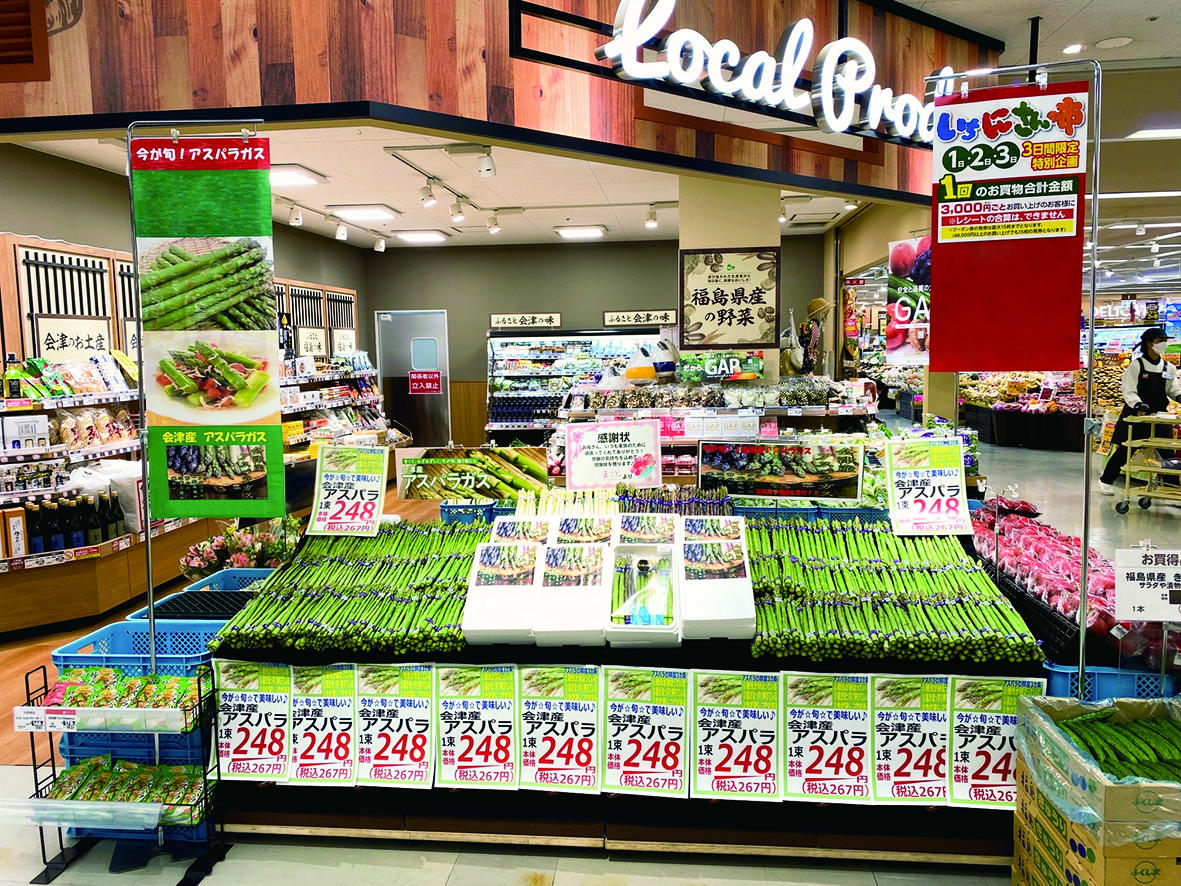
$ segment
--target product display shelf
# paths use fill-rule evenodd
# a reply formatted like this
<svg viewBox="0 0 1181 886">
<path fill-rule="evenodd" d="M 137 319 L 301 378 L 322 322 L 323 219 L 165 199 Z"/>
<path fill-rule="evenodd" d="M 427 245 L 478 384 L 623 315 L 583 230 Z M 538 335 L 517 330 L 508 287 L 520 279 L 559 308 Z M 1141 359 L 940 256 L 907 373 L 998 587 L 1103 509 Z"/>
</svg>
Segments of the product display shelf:
<svg viewBox="0 0 1181 886">
<path fill-rule="evenodd" d="M 138 389 L 133 391 L 89 394 L 80 394 L 37 400 L 0 400 L 0 413 L 23 413 L 55 410 L 61 408 L 70 408 L 138 401 L 139 397 Z"/>
<path fill-rule="evenodd" d="M 96 559 L 116 554 L 144 541 L 144 532 L 129 533 L 96 545 L 79 547 L 16 558 L 0 559 L 0 574 L 91 559 Z M 174 518 L 155 522 L 151 528 L 152 538 L 200 522 L 204 522 L 205 518 Z"/>
<path fill-rule="evenodd" d="M 33 450 L 0 450 L 0 467 L 10 464 L 38 461 L 59 461 L 69 464 L 74 464 L 140 451 L 140 443 L 137 439 L 113 444 L 70 451 L 62 444 Z"/>
<path fill-rule="evenodd" d="M 280 380 L 280 386 L 287 387 L 331 381 L 339 381 L 357 378 L 374 377 L 378 374 L 376 369 L 326 372 L 302 376 L 285 377 Z"/>
<path fill-rule="evenodd" d="M 558 414 L 563 418 L 586 420 L 605 417 L 658 418 L 664 416 L 675 417 L 759 416 L 819 417 L 853 415 L 863 416 L 877 414 L 877 404 L 870 403 L 865 405 L 789 406 L 741 407 L 663 407 L 641 408 L 605 408 L 594 410 L 564 410 Z"/>
<path fill-rule="evenodd" d="M 381 402 L 382 397 L 377 395 L 357 398 L 340 398 L 333 400 L 322 401 L 317 403 L 304 405 L 296 408 L 285 408 L 281 411 L 284 416 L 298 414 L 319 409 L 332 408 L 353 405 L 371 405 Z"/>
<path fill-rule="evenodd" d="M 183 878 L 183 884 L 198 884 L 229 851 L 216 788 L 219 776 L 217 755 L 170 759 L 164 737 L 189 735 L 198 749 L 209 746 L 216 719 L 216 701 L 207 672 L 201 672 L 194 663 L 179 664 L 181 656 L 174 656 L 172 667 L 197 677 L 199 703 L 187 710 L 150 709 L 146 711 L 119 710 L 120 722 L 143 715 L 145 728 L 127 736 L 127 727 L 101 729 L 97 720 L 115 715 L 108 709 L 76 709 L 55 714 L 43 705 L 50 689 L 44 664 L 25 675 L 26 704 L 13 711 L 19 722 L 19 712 L 45 711 L 45 720 L 28 727 L 34 791 L 28 800 L 0 801 L 0 822 L 37 827 L 44 870 L 32 882 L 49 884 L 102 839 L 116 840 L 108 869 L 114 874 L 143 868 L 154 856 L 164 854 L 175 860 L 193 859 Z M 193 802 L 176 804 L 49 799 L 60 774 L 55 753 L 54 733 L 62 732 L 62 756 L 67 766 L 95 753 L 111 753 L 112 759 L 144 764 L 196 763 L 201 773 L 201 793 Z M 126 675 L 147 675 L 146 655 L 138 666 L 132 660 L 136 656 L 124 656 L 119 665 Z M 172 816 L 198 822 L 188 827 L 161 823 L 165 809 Z M 99 744 L 71 743 L 71 737 L 83 738 L 97 736 Z M 61 657 L 79 664 L 88 656 L 64 653 Z M 90 663 L 109 662 L 109 656 L 95 651 Z M 84 734 L 74 731 L 83 723 L 88 731 Z M 55 664 L 61 666 L 58 649 L 54 654 Z M 93 644 L 114 643 L 114 637 Z"/>
</svg>

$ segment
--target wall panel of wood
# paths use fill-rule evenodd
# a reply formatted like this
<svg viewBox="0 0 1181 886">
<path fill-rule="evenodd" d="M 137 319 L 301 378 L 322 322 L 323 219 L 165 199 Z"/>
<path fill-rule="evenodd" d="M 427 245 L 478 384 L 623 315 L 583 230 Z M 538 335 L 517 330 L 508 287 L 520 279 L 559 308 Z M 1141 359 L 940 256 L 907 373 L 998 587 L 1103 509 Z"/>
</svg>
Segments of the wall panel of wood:
<svg viewBox="0 0 1181 886">
<path fill-rule="evenodd" d="M 462 446 L 481 446 L 486 442 L 485 429 L 487 422 L 487 382 L 482 380 L 474 381 L 458 380 L 450 382 L 451 431 L 453 442 Z"/>
<path fill-rule="evenodd" d="M 708 123 L 693 116 L 653 125 L 637 115 L 636 86 L 508 57 L 508 0 L 123 0 L 119 3 L 86 2 L 79 23 L 50 37 L 51 78 L 48 82 L 0 84 L 0 115 L 9 117 L 291 105 L 311 102 L 368 100 L 622 146 L 641 148 L 766 171 L 815 177 L 833 182 L 928 194 L 928 152 L 883 145 L 872 161 L 840 159 L 796 141 L 787 146 L 768 146 L 764 140 L 713 134 Z M 849 32 L 868 42 L 877 59 L 879 83 L 922 96 L 923 77 L 944 63 L 961 70 L 996 62 L 996 53 L 857 2 L 849 0 Z M 837 0 L 680 0 L 669 27 L 693 27 L 712 39 L 733 38 L 744 51 L 773 50 L 783 29 L 805 15 L 815 23 L 816 49 L 837 37 Z M 582 30 L 525 19 L 524 40 L 572 58 L 588 58 L 602 38 Z M 545 5 L 605 22 L 613 21 L 618 0 L 539 0 Z"/>
</svg>

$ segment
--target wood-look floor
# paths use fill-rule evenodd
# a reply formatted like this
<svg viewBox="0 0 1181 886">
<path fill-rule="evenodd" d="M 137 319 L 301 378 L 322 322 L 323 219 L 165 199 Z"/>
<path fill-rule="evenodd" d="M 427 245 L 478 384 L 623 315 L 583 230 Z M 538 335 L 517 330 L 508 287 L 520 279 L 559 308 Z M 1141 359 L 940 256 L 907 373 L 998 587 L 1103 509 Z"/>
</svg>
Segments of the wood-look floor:
<svg viewBox="0 0 1181 886">
<path fill-rule="evenodd" d="M 88 625 L 75 629 L 13 640 L 0 643 L 0 764 L 29 764 L 29 733 L 18 733 L 13 730 L 11 708 L 25 702 L 24 675 L 44 663 L 49 670 L 49 680 L 51 685 L 57 674 L 51 663 L 51 654 L 53 650 L 106 624 L 122 620 L 129 614 L 144 605 L 143 599 L 139 599 L 99 617 Z M 439 511 L 438 501 L 397 501 L 392 488 L 386 498 L 385 512 L 397 514 L 410 521 L 426 521 L 438 519 Z M 172 593 L 187 584 L 187 580 L 179 579 L 168 586 L 157 590 L 157 597 Z"/>
</svg>

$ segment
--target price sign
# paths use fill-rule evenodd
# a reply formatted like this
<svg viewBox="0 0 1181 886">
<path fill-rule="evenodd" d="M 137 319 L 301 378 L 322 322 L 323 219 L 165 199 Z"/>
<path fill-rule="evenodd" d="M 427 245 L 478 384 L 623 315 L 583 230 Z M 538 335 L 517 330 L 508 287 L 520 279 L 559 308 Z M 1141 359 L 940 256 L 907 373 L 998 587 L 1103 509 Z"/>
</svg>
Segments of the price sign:
<svg viewBox="0 0 1181 886">
<path fill-rule="evenodd" d="M 285 664 L 214 660 L 214 667 L 218 698 L 218 721 L 217 738 L 221 777 L 225 780 L 269 781 L 287 781 L 289 769 L 291 686 L 291 668 Z"/>
<path fill-rule="evenodd" d="M 690 752 L 685 741 L 690 740 L 688 714 L 688 672 L 681 670 L 654 670 L 624 667 L 603 668 L 605 687 L 603 753 L 603 791 L 609 792 L 688 797 L 687 759 Z"/>
<path fill-rule="evenodd" d="M 780 678 L 779 674 L 695 671 L 692 675 L 694 696 L 692 759 L 692 796 L 772 801 L 779 801 L 782 787 L 779 726 Z"/>
<path fill-rule="evenodd" d="M 357 785 L 430 789 L 432 782 L 435 738 L 432 711 L 432 666 L 428 665 L 358 665 L 356 669 L 357 727 Z"/>
<path fill-rule="evenodd" d="M 946 803 L 948 778 L 948 677 L 911 677 L 874 675 L 870 677 L 870 695 L 872 708 L 874 769 L 873 798 L 876 803 L 930 805 Z"/>
<path fill-rule="evenodd" d="M 1134 548 L 1115 551 L 1115 616 L 1118 621 L 1151 621 L 1170 622 L 1181 621 L 1181 551 Z"/>
<path fill-rule="evenodd" d="M 989 679 L 953 677 L 950 684 L 951 718 L 950 726 L 951 754 L 948 788 L 949 805 L 976 806 L 995 808 L 1015 808 L 1017 786 L 1015 773 L 1017 757 L 1015 738 L 1017 722 L 1017 701 L 1020 696 L 1044 695 L 1047 681 L 1040 679 Z"/>
<path fill-rule="evenodd" d="M 436 787 L 472 787 L 514 790 L 518 787 L 516 723 L 517 722 L 516 665 L 490 666 L 438 666 L 435 670 L 435 718 L 438 723 L 439 759 L 435 777 Z"/>
<path fill-rule="evenodd" d="M 317 472 L 311 522 L 307 530 L 310 535 L 344 534 L 371 537 L 377 534 L 383 507 L 388 467 L 388 449 L 325 445 L 319 447 L 317 455 Z"/>
<path fill-rule="evenodd" d="M 14 731 L 23 732 L 46 731 L 46 724 L 45 708 L 33 706 L 19 706 L 13 708 L 14 724 Z"/>
<path fill-rule="evenodd" d="M 45 727 L 47 731 L 56 732 L 76 732 L 78 723 L 77 711 L 73 709 L 48 708 L 45 713 Z"/>
<path fill-rule="evenodd" d="M 784 673 L 784 684 L 784 798 L 789 799 L 812 800 L 829 799 L 847 803 L 870 802 L 873 768 L 870 746 L 869 677 L 862 675 L 825 675 L 810 673 Z"/>
<path fill-rule="evenodd" d="M 972 528 L 967 504 L 962 439 L 956 438 L 905 438 L 892 440 L 886 443 L 889 512 L 894 534 L 907 536 L 961 534 L 971 534 Z"/>
<path fill-rule="evenodd" d="M 517 726 L 520 735 L 521 753 L 520 787 L 524 789 L 581 793 L 599 793 L 601 782 L 601 750 L 599 719 L 601 689 L 599 668 L 593 666 L 579 667 L 524 667 L 518 670 L 518 693 L 520 701 L 520 721 Z"/>
<path fill-rule="evenodd" d="M 325 666 L 292 666 L 290 783 L 330 785 L 351 785 L 355 783 L 355 664 L 337 664 Z"/>
</svg>

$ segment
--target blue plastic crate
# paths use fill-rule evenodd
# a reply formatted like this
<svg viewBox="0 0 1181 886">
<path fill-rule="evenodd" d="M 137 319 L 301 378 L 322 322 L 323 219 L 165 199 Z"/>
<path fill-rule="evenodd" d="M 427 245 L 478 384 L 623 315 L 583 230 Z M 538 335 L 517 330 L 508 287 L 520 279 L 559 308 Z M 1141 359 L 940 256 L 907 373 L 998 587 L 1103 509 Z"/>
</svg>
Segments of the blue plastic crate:
<svg viewBox="0 0 1181 886">
<path fill-rule="evenodd" d="M 1087 666 L 1086 671 L 1085 692 L 1082 701 L 1095 702 L 1113 698 L 1131 698 L 1148 699 L 1173 696 L 1175 692 L 1175 678 L 1170 675 L 1165 675 L 1163 689 L 1159 672 L 1155 672 L 1099 666 Z M 1078 683 L 1078 668 L 1074 665 L 1061 665 L 1046 661 L 1042 664 L 1048 674 L 1047 695 L 1058 697 L 1077 697 Z"/>
<path fill-rule="evenodd" d="M 99 755 L 110 754 L 112 759 L 152 765 L 156 764 L 154 735 L 145 733 L 80 733 L 63 733 L 59 743 L 59 751 L 68 766 Z M 166 765 L 183 765 L 204 766 L 208 759 L 209 741 L 204 739 L 201 730 L 194 730 L 187 733 L 173 734 L 160 734 L 160 763 Z"/>
<path fill-rule="evenodd" d="M 78 667 L 107 666 L 120 668 L 126 676 L 144 676 L 152 672 L 150 667 L 148 626 L 146 621 L 122 621 L 105 626 L 53 651 L 52 662 L 59 669 L 69 666 Z M 161 620 L 156 623 L 156 673 L 171 676 L 194 676 L 199 666 L 211 664 L 212 656 L 206 645 L 217 635 L 218 626 L 216 622 L 198 621 Z"/>
<path fill-rule="evenodd" d="M 125 620 L 131 621 L 146 620 L 148 616 L 148 606 L 145 606 L 126 616 Z M 188 591 L 180 591 L 155 601 L 157 607 L 165 601 L 179 596 Z"/>
<path fill-rule="evenodd" d="M 876 522 L 889 522 L 889 513 L 887 509 L 856 507 L 850 508 L 828 507 L 820 506 L 818 510 L 820 519 L 838 519 L 851 520 L 858 517 L 863 523 Z"/>
<path fill-rule="evenodd" d="M 216 590 L 227 591 L 244 589 L 256 581 L 261 581 L 268 577 L 275 569 L 269 568 L 231 568 L 221 570 L 185 587 L 184 591 L 207 590 Z"/>
<path fill-rule="evenodd" d="M 516 514 L 516 502 L 510 502 L 504 504 L 496 503 L 492 505 L 491 516 L 493 518 L 504 516 L 510 517 Z"/>
<path fill-rule="evenodd" d="M 487 502 L 483 503 L 477 502 L 449 502 L 443 501 L 440 506 L 441 519 L 445 524 L 456 523 L 472 524 L 478 521 L 491 522 L 493 504 Z"/>
<path fill-rule="evenodd" d="M 157 830 L 118 830 L 91 828 L 69 828 L 68 836 L 78 839 L 93 837 L 99 839 L 128 840 L 157 840 Z M 214 823 L 207 817 L 199 825 L 186 827 L 178 826 L 164 826 L 163 830 L 165 842 L 178 842 L 189 843 L 208 842 L 214 835 Z"/>
</svg>

